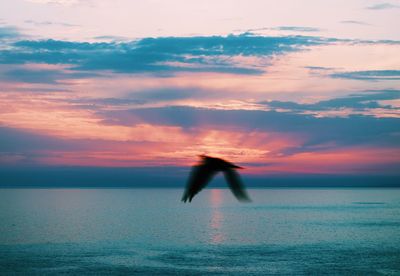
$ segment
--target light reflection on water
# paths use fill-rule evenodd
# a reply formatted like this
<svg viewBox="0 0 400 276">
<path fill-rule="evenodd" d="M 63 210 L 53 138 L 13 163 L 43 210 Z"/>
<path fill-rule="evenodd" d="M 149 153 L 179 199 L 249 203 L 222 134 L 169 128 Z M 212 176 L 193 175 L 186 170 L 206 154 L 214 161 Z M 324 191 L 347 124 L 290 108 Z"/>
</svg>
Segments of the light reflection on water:
<svg viewBox="0 0 400 276">
<path fill-rule="evenodd" d="M 246 204 L 239 203 L 228 189 L 206 189 L 196 196 L 191 204 L 180 203 L 181 190 L 173 189 L 1 189 L 0 194 L 0 271 L 5 275 L 19 272 L 23 275 L 35 274 L 42 275 L 57 273 L 108 275 L 109 273 L 158 275 L 173 274 L 213 274 L 217 273 L 238 274 L 249 272 L 255 275 L 276 274 L 308 275 L 329 274 L 362 275 L 371 274 L 400 275 L 400 189 L 249 189 L 253 202 Z"/>
<path fill-rule="evenodd" d="M 211 217 L 210 225 L 211 237 L 211 244 L 220 244 L 224 242 L 226 238 L 225 234 L 224 233 L 224 229 L 222 229 L 223 215 L 219 208 L 221 204 L 222 200 L 222 191 L 218 189 L 214 189 L 210 191 L 210 195 Z"/>
</svg>

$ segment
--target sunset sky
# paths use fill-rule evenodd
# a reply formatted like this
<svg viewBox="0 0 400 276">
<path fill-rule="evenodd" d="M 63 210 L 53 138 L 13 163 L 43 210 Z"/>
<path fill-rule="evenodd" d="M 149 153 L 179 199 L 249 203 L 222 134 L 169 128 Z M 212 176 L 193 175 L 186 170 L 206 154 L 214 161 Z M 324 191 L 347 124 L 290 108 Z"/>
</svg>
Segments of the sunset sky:
<svg viewBox="0 0 400 276">
<path fill-rule="evenodd" d="M 65 166 L 105 167 L 185 167 L 193 165 L 200 153 L 228 159 L 246 167 L 245 174 L 266 176 L 280 174 L 359 174 L 399 175 L 400 166 L 400 1 L 339 0 L 335 1 L 306 0 L 302 1 L 220 0 L 216 1 L 166 0 L 1 0 L 0 5 L 0 166 L 11 168 Z"/>
</svg>

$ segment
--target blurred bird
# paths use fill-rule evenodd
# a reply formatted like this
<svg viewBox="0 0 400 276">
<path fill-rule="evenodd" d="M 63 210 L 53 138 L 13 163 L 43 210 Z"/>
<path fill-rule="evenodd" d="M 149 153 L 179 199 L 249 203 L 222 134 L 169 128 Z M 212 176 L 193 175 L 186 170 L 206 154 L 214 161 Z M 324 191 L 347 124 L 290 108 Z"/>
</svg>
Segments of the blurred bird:
<svg viewBox="0 0 400 276">
<path fill-rule="evenodd" d="M 215 158 L 204 155 L 200 155 L 202 161 L 197 165 L 193 166 L 185 191 L 182 198 L 182 202 L 191 202 L 193 197 L 205 187 L 212 178 L 216 174 L 221 171 L 224 173 L 225 178 L 228 183 L 231 190 L 234 195 L 238 200 L 243 202 L 247 202 L 251 201 L 244 188 L 241 182 L 239 174 L 237 173 L 235 169 L 244 169 L 231 163 L 219 158 Z"/>
</svg>

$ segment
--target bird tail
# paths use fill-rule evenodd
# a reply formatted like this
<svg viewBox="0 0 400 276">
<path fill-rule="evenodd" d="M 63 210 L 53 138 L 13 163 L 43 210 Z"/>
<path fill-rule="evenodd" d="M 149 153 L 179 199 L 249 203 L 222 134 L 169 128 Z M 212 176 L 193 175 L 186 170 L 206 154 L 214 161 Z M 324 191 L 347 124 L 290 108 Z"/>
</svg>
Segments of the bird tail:
<svg viewBox="0 0 400 276">
<path fill-rule="evenodd" d="M 186 192 L 185 192 L 181 199 L 182 202 L 186 203 L 188 199 L 188 196 Z"/>
</svg>

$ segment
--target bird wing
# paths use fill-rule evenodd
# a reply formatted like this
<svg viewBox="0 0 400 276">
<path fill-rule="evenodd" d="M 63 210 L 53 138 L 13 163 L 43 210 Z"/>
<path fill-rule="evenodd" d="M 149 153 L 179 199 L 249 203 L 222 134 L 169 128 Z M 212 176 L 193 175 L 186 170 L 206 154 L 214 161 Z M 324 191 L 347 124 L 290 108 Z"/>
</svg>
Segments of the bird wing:
<svg viewBox="0 0 400 276">
<path fill-rule="evenodd" d="M 204 188 L 211 179 L 217 172 L 218 171 L 213 170 L 210 166 L 206 164 L 202 164 L 202 165 L 193 166 L 192 169 L 185 191 L 183 195 L 182 200 L 184 202 L 188 201 L 191 202 L 192 198 L 199 192 Z"/>
<path fill-rule="evenodd" d="M 247 202 L 251 201 L 243 185 L 239 175 L 234 169 L 230 168 L 229 168 L 224 171 L 224 175 L 227 182 L 232 192 L 239 201 Z"/>
</svg>

